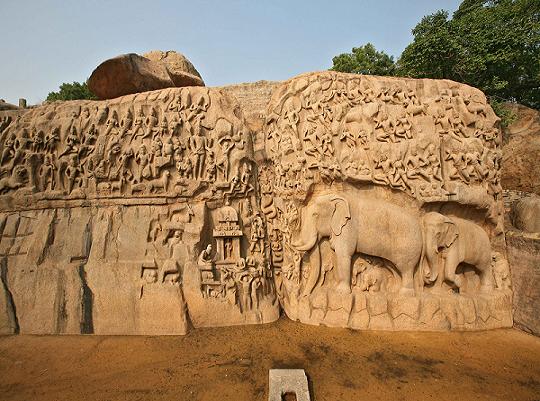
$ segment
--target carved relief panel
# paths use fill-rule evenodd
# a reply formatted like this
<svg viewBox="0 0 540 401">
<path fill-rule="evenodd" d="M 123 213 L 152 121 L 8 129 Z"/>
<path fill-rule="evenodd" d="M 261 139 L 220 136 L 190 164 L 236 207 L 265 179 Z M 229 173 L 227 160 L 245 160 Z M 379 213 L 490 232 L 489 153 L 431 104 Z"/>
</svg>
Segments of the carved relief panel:
<svg viewBox="0 0 540 401">
<path fill-rule="evenodd" d="M 359 328 L 404 329 L 487 328 L 511 324 L 511 300 L 509 286 L 500 284 L 494 266 L 503 264 L 504 247 L 500 177 L 500 140 L 499 121 L 479 90 L 449 81 L 417 80 L 322 72 L 302 75 L 286 82 L 276 89 L 268 106 L 266 125 L 266 151 L 268 162 L 259 177 L 262 204 L 277 254 L 276 287 L 285 311 L 291 318 L 310 323 Z"/>
</svg>

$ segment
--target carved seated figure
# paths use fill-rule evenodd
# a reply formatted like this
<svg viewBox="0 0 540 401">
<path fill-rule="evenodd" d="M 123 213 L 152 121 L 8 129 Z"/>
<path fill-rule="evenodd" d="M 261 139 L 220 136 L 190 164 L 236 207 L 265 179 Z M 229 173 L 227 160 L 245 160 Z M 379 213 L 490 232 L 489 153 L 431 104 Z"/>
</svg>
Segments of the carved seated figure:
<svg viewBox="0 0 540 401">
<path fill-rule="evenodd" d="M 200 270 L 203 271 L 211 270 L 213 269 L 214 261 L 213 257 L 211 256 L 212 250 L 212 245 L 210 244 L 199 254 L 198 261 L 198 265 Z"/>
</svg>

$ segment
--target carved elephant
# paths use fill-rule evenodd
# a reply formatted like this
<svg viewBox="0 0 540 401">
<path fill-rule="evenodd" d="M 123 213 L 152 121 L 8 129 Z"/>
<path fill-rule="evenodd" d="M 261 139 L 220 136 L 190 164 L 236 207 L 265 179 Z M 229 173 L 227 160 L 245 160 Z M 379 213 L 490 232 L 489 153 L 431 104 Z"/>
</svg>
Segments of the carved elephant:
<svg viewBox="0 0 540 401">
<path fill-rule="evenodd" d="M 332 194 L 326 194 L 314 198 L 302 211 L 299 230 L 290 244 L 298 251 L 309 251 L 315 248 L 315 260 L 312 264 L 303 295 L 309 295 L 317 283 L 320 273 L 320 256 L 318 243 L 322 238 L 327 237 L 336 256 L 337 291 L 351 293 L 351 258 L 356 253 L 362 253 L 386 259 L 393 263 L 401 277 L 401 287 L 400 292 L 410 295 L 414 294 L 413 276 L 421 258 L 423 240 L 420 220 L 402 208 L 382 200 L 364 199 L 349 202 L 346 198 Z"/>
<path fill-rule="evenodd" d="M 424 242 L 424 255 L 422 262 L 425 283 L 434 283 L 434 291 L 441 291 L 443 282 L 447 280 L 453 283 L 459 288 L 463 285 L 460 275 L 456 275 L 456 269 L 460 263 L 466 263 L 473 266 L 479 273 L 481 285 L 481 291 L 488 292 L 493 289 L 493 280 L 491 260 L 491 245 L 487 233 L 478 225 L 470 221 L 455 217 L 450 217 L 434 212 L 429 212 L 422 219 Z"/>
</svg>

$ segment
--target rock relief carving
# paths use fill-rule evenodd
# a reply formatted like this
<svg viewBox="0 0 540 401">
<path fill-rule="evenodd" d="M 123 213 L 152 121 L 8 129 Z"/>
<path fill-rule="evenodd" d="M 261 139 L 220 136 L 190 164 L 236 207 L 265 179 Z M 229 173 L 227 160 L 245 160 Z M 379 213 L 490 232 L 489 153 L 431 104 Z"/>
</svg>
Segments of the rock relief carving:
<svg viewBox="0 0 540 401">
<path fill-rule="evenodd" d="M 499 122 L 480 91 L 452 82 L 369 77 L 326 72 L 307 74 L 291 79 L 275 90 L 269 104 L 265 129 L 268 164 L 260 170 L 261 206 L 268 220 L 269 239 L 281 242 L 270 247 L 277 250 L 276 289 L 286 313 L 294 319 L 310 323 L 362 328 L 462 327 L 465 323 L 453 317 L 462 314 L 461 298 L 471 296 L 475 303 L 485 299 L 493 305 L 503 305 L 507 322 L 511 313 L 509 276 L 505 272 L 500 176 L 501 149 Z M 468 327 L 485 327 L 484 314 L 467 322 Z M 389 305 L 402 309 L 406 317 L 397 319 Z M 426 313 L 432 303 L 439 306 Z M 424 320 L 423 313 L 432 314 Z"/>
<path fill-rule="evenodd" d="M 15 199 L 27 197 L 34 202 L 44 200 L 149 197 L 181 197 L 190 198 L 197 194 L 204 198 L 220 197 L 226 192 L 229 197 L 242 196 L 254 188 L 252 165 L 248 158 L 251 151 L 251 142 L 242 122 L 233 112 L 234 105 L 217 91 L 204 88 L 181 88 L 128 96 L 107 102 L 53 103 L 31 111 L 15 121 L 4 121 L 0 142 L 3 150 L 0 156 L 1 193 Z"/>
<path fill-rule="evenodd" d="M 89 333 L 186 333 L 188 315 L 194 327 L 269 322 L 279 318 L 279 303 L 290 318 L 309 323 L 360 329 L 424 330 L 481 329 L 511 325 L 511 285 L 502 232 L 502 211 L 500 177 L 501 148 L 498 120 L 479 91 L 453 82 L 372 77 L 327 72 L 301 75 L 275 88 L 266 113 L 264 153 L 255 160 L 251 134 L 235 102 L 216 89 L 187 87 L 142 93 L 108 101 L 52 103 L 32 110 L 20 117 L 0 119 L 0 209 L 5 213 L 24 213 L 31 208 L 41 219 L 49 208 L 56 211 L 48 228 L 45 220 L 24 232 L 34 240 L 38 235 L 46 239 L 32 260 L 49 262 L 52 242 L 69 241 L 70 229 L 63 233 L 55 228 L 75 221 L 91 210 L 82 247 L 70 261 L 78 264 L 81 285 L 93 309 L 80 312 Z M 17 270 L 19 256 L 3 224 L 8 272 Z M 121 327 L 106 317 L 123 310 L 136 314 Z M 165 314 L 178 316 L 160 329 Z M 40 262 L 24 263 L 39 271 Z M 21 281 L 9 278 L 7 288 Z"/>
</svg>

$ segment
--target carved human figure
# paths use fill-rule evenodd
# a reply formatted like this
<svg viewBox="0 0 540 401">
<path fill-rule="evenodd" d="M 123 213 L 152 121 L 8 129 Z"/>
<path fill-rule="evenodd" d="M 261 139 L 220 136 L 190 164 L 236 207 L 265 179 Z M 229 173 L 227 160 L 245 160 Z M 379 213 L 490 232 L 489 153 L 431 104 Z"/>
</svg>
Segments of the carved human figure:
<svg viewBox="0 0 540 401">
<path fill-rule="evenodd" d="M 389 185 L 390 181 L 389 177 L 393 177 L 395 173 L 392 162 L 387 154 L 382 153 L 374 160 L 375 164 L 375 170 L 373 176 L 374 182 Z"/>
<path fill-rule="evenodd" d="M 148 179 L 152 177 L 151 163 L 152 161 L 152 154 L 148 152 L 146 146 L 143 144 L 141 144 L 135 156 L 135 160 L 138 166 L 136 177 L 136 182 L 141 182 L 143 178 Z"/>
<path fill-rule="evenodd" d="M 45 154 L 44 158 L 44 162 L 40 168 L 39 174 L 40 178 L 41 188 L 42 191 L 52 191 L 55 187 L 55 172 L 56 168 L 54 164 L 53 157 L 51 154 Z"/>
<path fill-rule="evenodd" d="M 441 166 L 439 156 L 435 144 L 431 143 L 426 147 L 423 157 L 423 160 L 425 160 L 427 169 L 428 169 L 427 174 L 430 178 L 430 182 L 434 179 L 438 181 L 443 181 L 441 170 Z"/>
<path fill-rule="evenodd" d="M 205 181 L 209 182 L 213 182 L 216 180 L 217 170 L 214 153 L 212 152 L 208 152 L 208 156 L 206 162 L 205 175 L 204 177 Z"/>
<path fill-rule="evenodd" d="M 194 164 L 193 162 L 194 174 L 194 178 L 200 179 L 203 178 L 204 165 L 205 161 L 206 153 L 206 149 L 208 146 L 207 139 L 198 132 L 194 132 L 194 134 L 189 138 L 190 148 L 193 156 Z"/>
<path fill-rule="evenodd" d="M 252 166 L 251 164 L 246 162 L 242 165 L 239 178 L 240 184 L 240 188 L 239 192 L 243 194 L 247 194 L 252 191 L 254 190 L 254 188 L 250 181 L 251 181 L 252 173 Z"/>
<path fill-rule="evenodd" d="M 220 151 L 219 151 L 216 162 L 216 166 L 218 173 L 218 179 L 223 181 L 227 181 L 229 176 L 229 154 L 230 150 L 234 147 L 234 143 L 230 137 L 221 137 L 218 141 Z"/>
<path fill-rule="evenodd" d="M 78 155 L 74 154 L 70 156 L 68 164 L 64 172 L 67 179 L 67 193 L 70 194 L 73 190 L 75 185 L 78 184 L 80 187 L 82 180 L 82 170 L 79 164 Z"/>
<path fill-rule="evenodd" d="M 252 277 L 251 277 L 249 273 L 246 272 L 245 274 L 241 275 L 240 280 L 240 284 L 242 288 L 242 301 L 243 311 L 247 311 L 252 309 L 251 286 Z"/>
<path fill-rule="evenodd" d="M 198 258 L 198 262 L 199 266 L 203 266 L 207 267 L 209 266 L 213 266 L 213 262 L 214 260 L 212 255 L 213 249 L 212 245 L 208 244 L 206 248 L 201 251 Z"/>
<path fill-rule="evenodd" d="M 259 290 L 262 286 L 262 280 L 261 276 L 256 276 L 258 277 L 254 277 L 251 283 L 251 289 L 250 293 L 251 301 L 251 305 L 254 309 L 258 309 L 259 307 Z"/>
<path fill-rule="evenodd" d="M 46 135 L 45 140 L 45 151 L 48 153 L 52 154 L 56 149 L 57 144 L 60 140 L 60 130 L 58 127 L 54 127 L 51 132 Z"/>
<path fill-rule="evenodd" d="M 258 252 L 262 253 L 264 250 L 264 224 L 259 212 L 257 211 L 254 216 L 251 223 L 250 234 L 250 253 Z"/>
<path fill-rule="evenodd" d="M 222 281 L 224 282 L 224 286 L 226 295 L 226 297 L 232 306 L 237 304 L 237 285 L 232 271 L 226 270 L 222 273 Z"/>
<path fill-rule="evenodd" d="M 385 111 L 381 111 L 378 116 L 378 118 L 374 121 L 376 122 L 375 129 L 375 136 L 378 141 L 385 142 L 393 141 L 394 136 L 395 132 L 395 124 L 389 117 L 388 113 Z"/>
<path fill-rule="evenodd" d="M 11 133 L 6 139 L 4 143 L 2 154 L 0 158 L 0 165 L 4 164 L 5 162 L 10 160 L 14 157 L 15 153 L 15 145 L 16 137 L 15 133 Z"/>
</svg>

